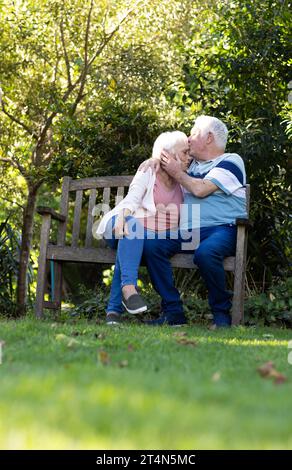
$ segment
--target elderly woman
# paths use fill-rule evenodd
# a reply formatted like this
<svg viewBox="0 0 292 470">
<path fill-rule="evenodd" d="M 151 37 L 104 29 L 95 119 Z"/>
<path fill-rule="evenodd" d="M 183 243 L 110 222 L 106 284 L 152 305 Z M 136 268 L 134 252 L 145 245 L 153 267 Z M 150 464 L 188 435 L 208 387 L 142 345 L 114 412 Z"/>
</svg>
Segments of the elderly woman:
<svg viewBox="0 0 292 470">
<path fill-rule="evenodd" d="M 117 248 L 117 253 L 114 273 L 108 305 L 106 310 L 107 314 L 107 324 L 119 323 L 123 305 L 130 314 L 144 313 L 147 309 L 146 304 L 137 291 L 138 272 L 143 252 L 145 238 L 165 239 L 175 236 L 174 232 L 178 231 L 180 206 L 183 202 L 183 193 L 180 185 L 160 167 L 155 174 L 150 167 L 146 172 L 138 170 L 129 188 L 127 196 L 112 210 L 103 217 L 94 233 L 97 238 L 101 236 L 105 239 L 110 247 Z M 186 170 L 189 163 L 189 146 L 187 136 L 179 131 L 162 133 L 156 140 L 153 147 L 152 156 L 158 159 L 163 149 L 181 162 L 182 169 Z M 180 325 L 186 322 L 182 310 L 179 320 Z"/>
</svg>

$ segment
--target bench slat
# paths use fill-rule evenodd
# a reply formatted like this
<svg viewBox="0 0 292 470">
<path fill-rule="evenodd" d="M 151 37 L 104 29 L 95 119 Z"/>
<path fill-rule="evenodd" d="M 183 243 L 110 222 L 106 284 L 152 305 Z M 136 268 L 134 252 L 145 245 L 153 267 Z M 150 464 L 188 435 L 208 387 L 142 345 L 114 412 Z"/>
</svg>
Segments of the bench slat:
<svg viewBox="0 0 292 470">
<path fill-rule="evenodd" d="M 115 205 L 119 204 L 124 197 L 124 187 L 118 187 L 117 194 L 115 200 Z"/>
<path fill-rule="evenodd" d="M 105 189 L 104 187 L 103 194 L 103 202 L 102 200 L 103 204 L 104 204 L 108 206 L 110 205 L 110 197 L 111 189 L 110 187 L 106 187 Z"/>
<path fill-rule="evenodd" d="M 58 234 L 57 239 L 58 245 L 63 245 L 65 244 L 66 234 L 67 222 L 69 203 L 69 189 L 71 178 L 67 176 L 63 178 L 62 191 L 61 201 L 60 206 L 60 214 L 64 215 L 67 219 L 62 223 L 61 223 L 58 230 Z"/>
<path fill-rule="evenodd" d="M 83 190 L 78 190 L 77 192 L 76 190 L 76 195 L 74 211 L 73 229 L 72 234 L 72 241 L 71 246 L 73 247 L 77 247 L 78 245 L 80 229 L 80 224 L 82 205 Z"/>
<path fill-rule="evenodd" d="M 133 179 L 133 175 L 126 175 L 122 176 L 97 177 L 84 178 L 75 180 L 71 180 L 69 189 L 70 191 L 92 189 L 96 188 L 115 187 L 123 186 L 128 187 Z"/>
<path fill-rule="evenodd" d="M 96 199 L 96 189 L 91 189 L 90 194 L 88 206 L 88 212 L 87 221 L 86 236 L 85 247 L 88 248 L 92 246 L 93 235 L 92 234 L 92 228 L 93 220 L 92 211 L 95 205 Z"/>
<path fill-rule="evenodd" d="M 48 245 L 47 258 L 52 260 L 65 261 L 79 262 L 113 264 L 115 263 L 116 253 L 115 251 L 108 248 L 81 248 L 61 247 L 53 245 Z M 172 266 L 175 267 L 197 269 L 193 262 L 193 254 L 176 254 L 171 260 Z M 224 259 L 224 269 L 227 271 L 234 271 L 235 261 L 235 257 L 229 257 Z"/>
</svg>

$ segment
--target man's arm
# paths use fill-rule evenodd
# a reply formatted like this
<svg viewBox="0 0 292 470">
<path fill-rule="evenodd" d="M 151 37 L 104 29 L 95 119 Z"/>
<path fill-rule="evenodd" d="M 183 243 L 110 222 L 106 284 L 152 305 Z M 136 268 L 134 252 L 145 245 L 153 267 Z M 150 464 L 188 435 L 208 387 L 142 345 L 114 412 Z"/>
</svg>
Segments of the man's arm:
<svg viewBox="0 0 292 470">
<path fill-rule="evenodd" d="M 213 182 L 204 179 L 194 178 L 186 174 L 181 168 L 181 164 L 179 159 L 173 158 L 167 155 L 166 152 L 162 152 L 161 164 L 163 169 L 171 176 L 180 184 L 186 189 L 197 197 L 203 198 L 209 195 L 217 190 L 218 188 Z"/>
<path fill-rule="evenodd" d="M 201 179 L 192 177 L 181 171 L 174 176 L 177 182 L 194 195 L 199 198 L 203 198 L 215 192 L 219 188 L 215 184 L 208 180 Z"/>
</svg>

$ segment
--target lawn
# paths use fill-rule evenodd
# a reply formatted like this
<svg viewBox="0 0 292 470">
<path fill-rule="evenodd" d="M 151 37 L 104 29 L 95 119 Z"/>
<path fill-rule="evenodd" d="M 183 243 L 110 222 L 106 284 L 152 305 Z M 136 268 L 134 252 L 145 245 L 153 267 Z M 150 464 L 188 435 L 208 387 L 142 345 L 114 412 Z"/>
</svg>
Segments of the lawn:
<svg viewBox="0 0 292 470">
<path fill-rule="evenodd" d="M 169 327 L 155 328 L 131 324 L 116 328 L 80 320 L 74 323 L 56 323 L 29 319 L 14 321 L 0 321 L 0 340 L 5 341 L 0 368 L 1 379 L 0 400 L 0 449 L 243 449 L 292 449 L 292 366 L 288 362 L 288 342 L 292 337 L 292 331 L 266 328 L 250 329 L 242 327 L 212 332 L 203 327 L 193 326 L 175 329 Z M 287 377 L 287 382 L 276 385 L 272 378 L 262 378 L 256 369 L 267 361 L 273 361 L 277 370 Z"/>
</svg>

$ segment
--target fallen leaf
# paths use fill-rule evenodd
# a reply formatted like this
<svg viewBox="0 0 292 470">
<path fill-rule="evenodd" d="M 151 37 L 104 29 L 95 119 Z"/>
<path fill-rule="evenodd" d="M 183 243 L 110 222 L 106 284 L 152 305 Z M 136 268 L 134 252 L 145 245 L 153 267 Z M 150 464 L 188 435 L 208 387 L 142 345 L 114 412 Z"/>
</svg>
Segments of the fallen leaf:
<svg viewBox="0 0 292 470">
<path fill-rule="evenodd" d="M 275 378 L 274 376 L 274 383 L 277 385 L 281 384 L 287 381 L 287 377 L 283 374 L 279 373 L 278 374 Z"/>
<path fill-rule="evenodd" d="M 221 373 L 219 372 L 215 372 L 212 377 L 212 381 L 217 382 L 221 379 Z"/>
<path fill-rule="evenodd" d="M 271 361 L 268 362 L 257 368 L 257 370 L 262 377 L 266 377 L 269 376 L 274 367 L 274 363 Z"/>
<path fill-rule="evenodd" d="M 287 377 L 283 374 L 279 372 L 275 369 L 274 364 L 272 361 L 270 361 L 260 366 L 257 370 L 263 378 L 271 378 L 274 380 L 274 384 L 281 384 L 287 381 Z"/>
<path fill-rule="evenodd" d="M 98 339 L 102 340 L 106 338 L 106 335 L 103 333 L 98 333 L 100 334 L 95 333 L 94 335 L 96 339 Z"/>
<path fill-rule="evenodd" d="M 128 360 L 123 360 L 119 362 L 118 365 L 120 368 L 127 367 L 128 365 Z"/>
<path fill-rule="evenodd" d="M 172 335 L 175 337 L 182 337 L 187 336 L 187 332 L 176 332 Z"/>
<path fill-rule="evenodd" d="M 98 357 L 98 361 L 102 363 L 103 365 L 107 365 L 110 364 L 110 359 L 109 355 L 106 351 L 102 350 L 99 350 L 97 354 Z"/>
<path fill-rule="evenodd" d="M 197 342 L 192 340 L 189 340 L 185 338 L 180 338 L 182 339 L 178 339 L 177 342 L 178 344 L 187 345 L 194 347 L 198 346 L 197 345 Z"/>
</svg>

